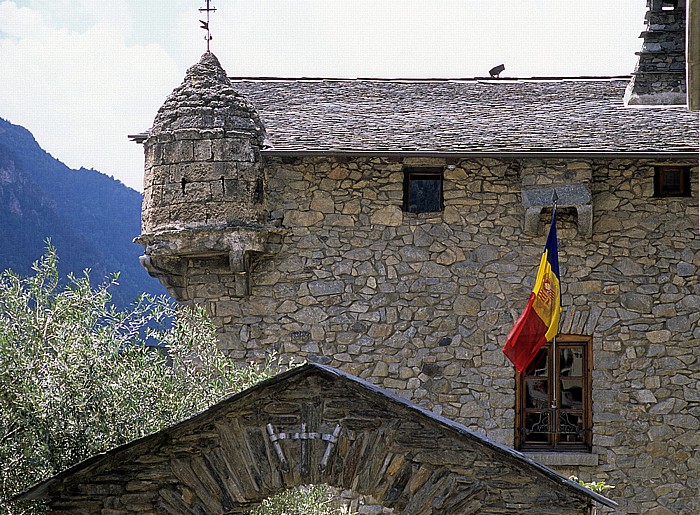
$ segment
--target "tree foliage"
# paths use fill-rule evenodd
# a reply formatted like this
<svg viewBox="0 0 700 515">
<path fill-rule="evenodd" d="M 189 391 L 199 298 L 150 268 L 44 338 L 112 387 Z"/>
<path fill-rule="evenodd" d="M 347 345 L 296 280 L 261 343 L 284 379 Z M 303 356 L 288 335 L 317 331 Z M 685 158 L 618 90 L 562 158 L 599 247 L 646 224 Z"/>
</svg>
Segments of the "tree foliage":
<svg viewBox="0 0 700 515">
<path fill-rule="evenodd" d="M 152 432 L 192 415 L 230 394 L 246 388 L 270 375 L 271 362 L 257 366 L 237 367 L 217 348 L 214 328 L 201 309 L 193 307 L 174 307 L 167 299 L 144 296 L 129 309 L 119 311 L 110 306 L 110 288 L 117 284 L 118 276 L 111 277 L 98 287 L 92 289 L 87 273 L 80 277 L 69 276 L 67 286 L 60 288 L 55 249 L 49 247 L 44 257 L 33 265 L 33 275 L 22 277 L 10 271 L 0 274 L 0 512 L 14 514 L 41 511 L 41 506 L 21 506 L 8 500 L 11 495 L 92 455 Z"/>
<path fill-rule="evenodd" d="M 250 515 L 269 515 L 273 514 L 286 515 L 351 515 L 349 508 L 340 504 L 332 488 L 325 485 L 307 485 L 282 492 L 263 501 L 260 505 L 250 512 Z"/>
</svg>

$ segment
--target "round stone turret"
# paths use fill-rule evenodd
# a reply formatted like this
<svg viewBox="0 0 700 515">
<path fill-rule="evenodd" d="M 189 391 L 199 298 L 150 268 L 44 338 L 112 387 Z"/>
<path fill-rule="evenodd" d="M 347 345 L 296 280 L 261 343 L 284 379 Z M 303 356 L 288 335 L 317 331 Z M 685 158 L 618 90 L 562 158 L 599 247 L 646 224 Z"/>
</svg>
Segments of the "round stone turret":
<svg viewBox="0 0 700 515">
<path fill-rule="evenodd" d="M 239 225 L 262 223 L 267 218 L 266 199 L 266 179 L 259 152 L 265 137 L 264 128 L 255 109 L 234 88 L 215 55 L 207 51 L 200 61 L 189 69 L 182 84 L 168 97 L 156 116 L 153 126 L 144 142 L 145 160 L 143 231 L 149 233 L 220 224 Z"/>
<path fill-rule="evenodd" d="M 156 116 L 152 129 L 142 139 L 145 149 L 144 197 L 142 211 L 142 234 L 135 240 L 146 247 L 141 262 L 151 275 L 160 279 L 174 297 L 180 301 L 199 300 L 203 294 L 189 284 L 189 277 L 202 268 L 218 276 L 221 283 L 227 285 L 219 289 L 235 296 L 245 296 L 248 291 L 248 272 L 256 260 L 270 253 L 271 228 L 266 225 L 268 214 L 266 171 L 259 154 L 265 138 L 264 128 L 254 107 L 236 92 L 217 58 L 207 51 L 198 63 L 189 69 L 182 84 L 168 97 Z"/>
</svg>

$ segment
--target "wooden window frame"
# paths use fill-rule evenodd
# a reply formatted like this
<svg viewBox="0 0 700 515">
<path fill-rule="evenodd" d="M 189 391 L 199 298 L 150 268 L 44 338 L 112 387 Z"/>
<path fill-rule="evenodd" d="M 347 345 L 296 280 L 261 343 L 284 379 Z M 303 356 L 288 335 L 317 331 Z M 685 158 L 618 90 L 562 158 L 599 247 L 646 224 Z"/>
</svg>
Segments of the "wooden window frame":
<svg viewBox="0 0 700 515">
<path fill-rule="evenodd" d="M 441 168 L 419 168 L 407 168 L 403 170 L 404 174 L 403 187 L 403 211 L 416 214 L 423 213 L 436 213 L 444 211 L 444 170 Z M 418 179 L 428 179 L 426 178 L 434 179 L 439 181 L 439 194 L 438 209 L 429 211 L 415 210 L 411 210 L 411 181 Z"/>
<path fill-rule="evenodd" d="M 551 342 L 543 346 L 543 350 L 549 353 L 548 364 L 548 378 L 556 374 L 557 404 L 556 408 L 551 408 L 552 390 L 550 385 L 547 392 L 549 409 L 526 408 L 526 383 L 527 379 L 533 380 L 534 376 L 529 374 L 535 365 L 531 365 L 525 373 L 516 375 L 516 407 L 515 430 L 515 447 L 519 450 L 529 452 L 591 452 L 592 442 L 592 342 L 590 337 L 577 335 L 557 335 L 557 349 L 576 347 L 583 347 L 582 394 L 582 410 L 565 409 L 561 407 L 561 365 L 560 360 L 552 361 L 552 351 L 553 347 Z M 526 430 L 526 415 L 537 412 L 548 412 L 551 418 L 550 429 L 546 434 L 547 442 L 528 440 Z M 570 412 L 578 413 L 580 410 L 582 417 L 582 441 L 574 442 L 566 442 L 565 437 L 566 433 L 556 431 L 559 421 L 560 414 Z M 549 385 L 553 384 L 550 379 Z M 551 369 L 556 366 L 556 370 Z"/>
<path fill-rule="evenodd" d="M 662 198 L 669 197 L 691 197 L 690 176 L 691 166 L 685 165 L 658 165 L 654 167 L 654 196 Z M 667 190 L 665 183 L 665 176 L 669 173 L 680 173 L 679 189 Z"/>
</svg>

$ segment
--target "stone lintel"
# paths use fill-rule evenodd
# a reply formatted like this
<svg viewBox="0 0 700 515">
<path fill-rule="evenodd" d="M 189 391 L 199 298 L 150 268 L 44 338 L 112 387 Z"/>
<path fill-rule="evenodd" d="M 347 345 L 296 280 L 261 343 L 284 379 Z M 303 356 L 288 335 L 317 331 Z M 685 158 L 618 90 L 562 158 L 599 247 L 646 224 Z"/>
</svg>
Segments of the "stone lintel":
<svg viewBox="0 0 700 515">
<path fill-rule="evenodd" d="M 544 208 L 552 206 L 553 193 L 556 191 L 558 199 L 557 203 L 558 207 L 576 207 L 578 232 L 583 236 L 588 237 L 592 236 L 592 205 L 590 189 L 586 184 L 577 183 L 539 188 L 522 190 L 522 203 L 525 210 L 525 218 L 524 229 L 526 234 L 533 235 L 538 235 L 540 231 L 539 222 L 541 213 Z"/>
<path fill-rule="evenodd" d="M 598 454 L 591 453 L 563 452 L 525 452 L 524 454 L 538 462 L 551 467 L 582 466 L 596 466 L 600 463 Z"/>
</svg>

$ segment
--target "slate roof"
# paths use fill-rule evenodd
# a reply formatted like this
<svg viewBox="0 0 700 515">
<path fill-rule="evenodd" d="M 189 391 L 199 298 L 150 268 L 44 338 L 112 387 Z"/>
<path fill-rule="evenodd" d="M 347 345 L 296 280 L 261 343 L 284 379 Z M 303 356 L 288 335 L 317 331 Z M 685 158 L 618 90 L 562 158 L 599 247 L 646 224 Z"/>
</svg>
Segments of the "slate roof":
<svg viewBox="0 0 700 515">
<path fill-rule="evenodd" d="M 250 103 L 235 90 L 220 63 L 213 53 L 205 52 L 198 63 L 189 68 L 181 85 L 172 92 L 158 111 L 151 129 L 151 134 L 177 130 L 200 129 L 225 129 L 245 133 L 262 144 L 264 132 L 257 113 Z"/>
<path fill-rule="evenodd" d="M 682 107 L 664 107 L 628 108 L 623 105 L 623 97 L 629 78 L 602 79 L 395 80 L 269 79 L 233 79 L 234 88 L 248 98 L 257 109 L 268 132 L 268 150 L 282 152 L 361 152 L 490 153 L 637 153 L 698 152 L 698 116 Z"/>
<path fill-rule="evenodd" d="M 476 442 L 497 452 L 505 459 L 513 460 L 532 470 L 553 480 L 564 488 L 578 493 L 611 508 L 617 507 L 617 503 L 591 490 L 586 488 L 527 456 L 509 447 L 500 444 L 472 431 L 458 423 L 434 413 L 403 398 L 396 394 L 343 371 L 331 367 L 313 363 L 309 363 L 282 373 L 223 400 L 200 413 L 155 433 L 135 440 L 94 456 L 52 477 L 40 482 L 21 493 L 14 496 L 12 500 L 34 500 L 47 498 L 51 487 L 67 478 L 91 470 L 102 464 L 115 463 L 121 459 L 129 459 L 136 450 L 136 455 L 143 455 L 149 447 L 165 440 L 169 440 L 177 432 L 186 432 L 194 429 L 224 413 L 235 412 L 239 401 L 247 397 L 270 389 L 275 385 L 291 383 L 295 378 L 310 376 L 323 376 L 340 382 L 344 382 L 348 389 L 358 388 L 367 393 L 372 398 L 406 408 L 416 419 L 424 418 L 435 422 L 447 430 L 457 433 L 460 437 Z"/>
</svg>

